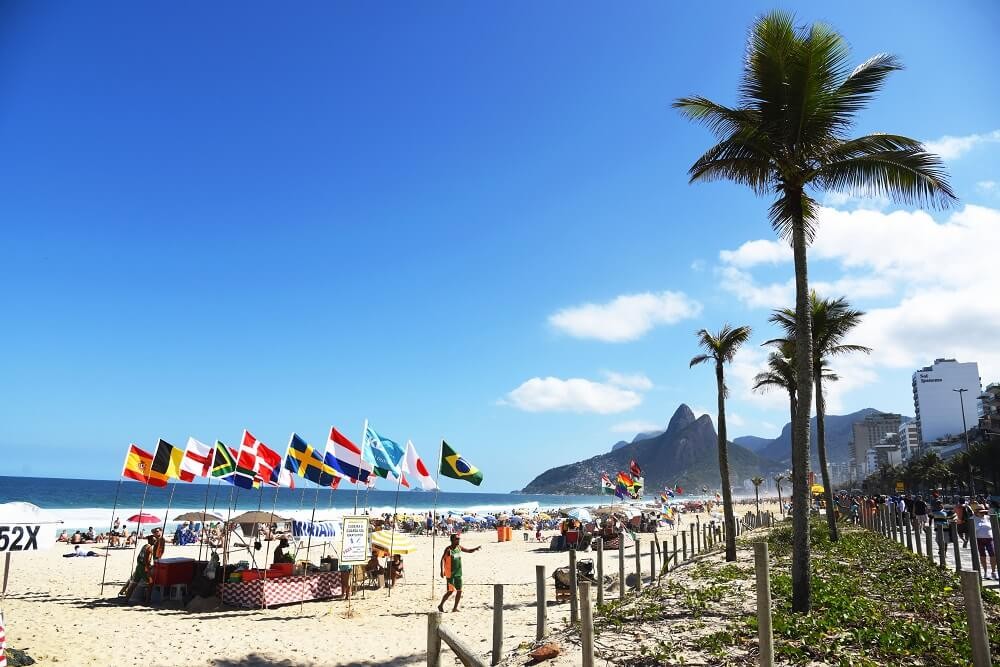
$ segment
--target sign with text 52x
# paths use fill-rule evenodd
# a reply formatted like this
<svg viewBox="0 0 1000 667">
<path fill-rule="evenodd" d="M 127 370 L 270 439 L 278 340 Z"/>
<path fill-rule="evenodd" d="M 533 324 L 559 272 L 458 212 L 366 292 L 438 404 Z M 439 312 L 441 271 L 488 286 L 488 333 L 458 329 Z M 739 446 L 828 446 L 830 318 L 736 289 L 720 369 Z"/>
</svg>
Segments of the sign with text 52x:
<svg viewBox="0 0 1000 667">
<path fill-rule="evenodd" d="M 0 524 L 0 553 L 7 552 L 32 551 L 50 549 L 55 543 L 56 526 L 52 524 Z"/>
</svg>

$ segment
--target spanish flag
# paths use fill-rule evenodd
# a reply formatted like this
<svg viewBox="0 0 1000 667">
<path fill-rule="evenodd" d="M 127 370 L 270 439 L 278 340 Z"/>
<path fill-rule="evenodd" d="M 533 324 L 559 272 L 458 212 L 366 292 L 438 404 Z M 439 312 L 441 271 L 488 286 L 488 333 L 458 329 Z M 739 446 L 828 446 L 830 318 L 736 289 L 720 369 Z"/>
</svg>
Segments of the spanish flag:
<svg viewBox="0 0 1000 667">
<path fill-rule="evenodd" d="M 440 468 L 440 473 L 450 478 L 467 481 L 477 486 L 479 486 L 483 480 L 483 476 L 479 469 L 467 462 L 444 441 L 442 441 L 442 448 Z"/>
<path fill-rule="evenodd" d="M 172 445 L 161 438 L 157 444 L 157 449 L 152 461 L 149 483 L 155 486 L 165 486 L 170 478 L 180 479 L 181 475 L 181 465 L 185 451 Z"/>
<path fill-rule="evenodd" d="M 137 481 L 155 486 L 162 486 L 166 483 L 161 484 L 156 480 L 150 478 L 152 460 L 153 456 L 136 445 L 131 444 L 127 453 L 122 473 L 122 476 Z"/>
</svg>

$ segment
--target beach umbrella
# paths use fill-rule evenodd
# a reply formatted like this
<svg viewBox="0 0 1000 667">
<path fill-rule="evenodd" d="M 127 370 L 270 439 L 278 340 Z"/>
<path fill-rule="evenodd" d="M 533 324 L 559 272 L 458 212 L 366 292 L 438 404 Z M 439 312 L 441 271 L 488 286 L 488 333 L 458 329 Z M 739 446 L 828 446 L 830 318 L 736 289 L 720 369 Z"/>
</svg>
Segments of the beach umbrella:
<svg viewBox="0 0 1000 667">
<path fill-rule="evenodd" d="M 592 517 L 589 511 L 585 508 L 574 508 L 567 513 L 569 517 L 581 521 L 591 521 Z"/>
<path fill-rule="evenodd" d="M 195 522 L 222 521 L 222 517 L 210 513 L 200 512 L 187 512 L 175 517 L 174 521 L 190 521 Z"/>
<path fill-rule="evenodd" d="M 280 523 L 287 522 L 288 520 L 270 512 L 256 511 L 248 511 L 230 520 L 231 523 L 245 524 L 262 523 Z"/>
<path fill-rule="evenodd" d="M 824 492 L 824 488 L 822 485 L 818 484 L 813 484 L 810 489 L 810 493 L 815 494 L 823 493 Z"/>
<path fill-rule="evenodd" d="M 510 517 L 510 523 L 515 526 L 523 525 L 524 521 L 523 517 L 517 515 Z"/>
<path fill-rule="evenodd" d="M 537 514 L 536 518 L 540 520 L 550 520 L 551 516 L 545 512 L 539 512 L 541 513 Z"/>
<path fill-rule="evenodd" d="M 142 513 L 131 516 L 125 521 L 140 524 L 156 524 L 161 523 L 161 520 L 157 517 L 153 515 L 145 513 Z"/>
<path fill-rule="evenodd" d="M 416 548 L 405 534 L 397 533 L 393 535 L 392 531 L 384 530 L 373 532 L 371 537 L 372 547 L 379 549 L 392 555 L 401 554 L 407 554 L 415 552 Z"/>
</svg>

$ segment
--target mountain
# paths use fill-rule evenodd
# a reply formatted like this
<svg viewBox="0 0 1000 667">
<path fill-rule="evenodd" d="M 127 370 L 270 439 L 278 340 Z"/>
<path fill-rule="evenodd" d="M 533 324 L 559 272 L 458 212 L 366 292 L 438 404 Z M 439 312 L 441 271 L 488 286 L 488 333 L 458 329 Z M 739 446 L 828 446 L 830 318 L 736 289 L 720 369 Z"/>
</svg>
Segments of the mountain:
<svg viewBox="0 0 1000 667">
<path fill-rule="evenodd" d="M 660 430 L 658 431 L 651 431 L 639 433 L 633 438 L 631 442 L 623 440 L 616 443 L 612 446 L 610 451 L 613 452 L 621 448 L 639 441 L 655 437 L 663 433 L 665 431 Z"/>
<path fill-rule="evenodd" d="M 866 408 L 846 415 L 827 415 L 825 419 L 825 427 L 828 459 L 830 463 L 847 463 L 850 458 L 850 444 L 853 438 L 853 424 L 864 419 L 868 415 L 882 412 L 873 408 Z M 779 436 L 773 439 L 765 439 L 754 436 L 737 437 L 734 442 L 754 451 L 763 457 L 784 463 L 790 464 L 791 452 L 791 423 L 786 423 Z M 816 418 L 812 417 L 810 424 L 813 469 L 818 468 L 818 457 L 816 443 Z M 907 421 L 911 418 L 903 416 L 903 421 Z"/>
<path fill-rule="evenodd" d="M 720 485 L 718 466 L 717 435 L 712 419 L 707 414 L 697 419 L 688 406 L 682 404 L 676 409 L 665 432 L 621 446 L 610 452 L 548 470 L 539 475 L 523 489 L 523 493 L 595 493 L 601 473 L 606 472 L 612 475 L 619 470 L 628 470 L 630 460 L 634 459 L 642 466 L 646 487 L 649 491 L 678 484 L 694 489 L 706 485 L 714 489 Z M 732 479 L 738 481 L 758 475 L 766 475 L 784 469 L 781 464 L 767 459 L 737 444 L 729 444 L 730 467 Z"/>
</svg>

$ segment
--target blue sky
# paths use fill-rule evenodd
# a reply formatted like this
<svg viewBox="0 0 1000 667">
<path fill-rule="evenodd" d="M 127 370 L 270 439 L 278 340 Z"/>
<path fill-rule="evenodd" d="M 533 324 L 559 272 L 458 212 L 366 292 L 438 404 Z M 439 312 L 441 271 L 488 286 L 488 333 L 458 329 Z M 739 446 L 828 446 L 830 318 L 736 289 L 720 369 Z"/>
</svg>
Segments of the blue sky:
<svg viewBox="0 0 1000 667">
<path fill-rule="evenodd" d="M 236 441 L 243 428 L 282 448 L 292 430 L 320 446 L 331 423 L 359 437 L 364 418 L 394 440 L 411 438 L 428 461 L 442 436 L 486 472 L 483 490 L 511 491 L 552 465 L 593 455 L 646 426 L 665 423 L 681 401 L 703 411 L 714 403 L 713 377 L 707 368 L 688 370 L 696 329 L 729 321 L 755 326 L 754 345 L 734 366 L 731 433 L 775 436 L 787 413 L 780 397 L 750 395 L 746 382 L 762 361 L 768 308 L 786 302 L 791 266 L 766 221 L 767 202 L 729 184 L 688 185 L 685 170 L 712 139 L 668 108 L 675 97 L 696 92 L 732 104 L 748 25 L 773 3 L 633 3 L 625 8 L 561 3 L 299 3 L 293 12 L 260 3 L 4 3 L 0 20 L 0 222 L 3 226 L 0 437 L 4 473 L 114 478 L 129 441 L 152 447 L 157 438 Z M 1000 237 L 1000 89 L 994 87 L 999 9 L 995 4 L 845 3 L 800 8 L 801 21 L 827 20 L 848 37 L 858 62 L 880 50 L 898 54 L 907 65 L 860 121 L 857 132 L 890 131 L 927 140 L 945 156 L 961 203 L 951 211 L 926 214 L 830 194 L 811 268 L 814 281 L 873 313 L 858 340 L 877 348 L 871 359 L 846 361 L 829 400 L 839 412 L 869 406 L 912 413 L 908 374 L 939 355 L 980 361 L 984 382 L 1000 375 L 995 339 L 1000 309 L 985 285 Z"/>
</svg>

